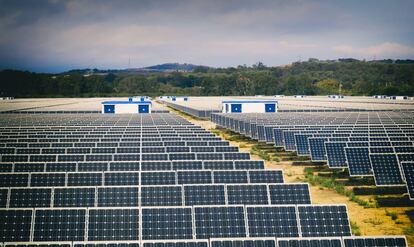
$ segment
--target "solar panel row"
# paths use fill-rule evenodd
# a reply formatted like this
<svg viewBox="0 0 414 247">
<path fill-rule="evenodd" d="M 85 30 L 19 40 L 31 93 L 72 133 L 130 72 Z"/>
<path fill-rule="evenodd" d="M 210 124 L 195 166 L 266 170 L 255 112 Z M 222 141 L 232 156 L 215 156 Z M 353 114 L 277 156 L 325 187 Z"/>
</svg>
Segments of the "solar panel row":
<svg viewBox="0 0 414 247">
<path fill-rule="evenodd" d="M 68 188 L 62 187 L 20 188 L 0 189 L 0 208 L 47 208 L 52 207 L 56 208 L 65 207 L 107 207 L 111 206 L 122 207 L 145 206 L 173 206 L 214 205 L 237 205 L 241 204 L 245 205 L 278 204 L 311 204 L 309 189 L 308 184 L 299 183 L 295 184 L 238 184 L 204 185 L 197 184 L 189 185 L 142 186 L 90 187 L 76 187 Z"/>
<path fill-rule="evenodd" d="M 281 169 L 268 170 L 252 169 L 250 170 L 204 170 L 152 171 L 130 172 L 110 172 L 66 173 L 62 172 L 58 173 L 0 173 L 0 187 L 28 187 L 51 186 L 83 186 L 94 185 L 139 185 L 160 185 L 183 184 L 194 184 L 196 183 L 203 184 L 242 183 L 283 183 L 283 174 Z"/>
<path fill-rule="evenodd" d="M 207 206 L 181 207 L 144 207 L 118 208 L 114 207 L 106 208 L 92 208 L 32 209 L 16 209 L 0 210 L 0 241 L 4 242 L 43 241 L 78 241 L 131 240 L 182 239 L 207 239 L 217 237 L 302 237 L 350 236 L 351 234 L 346 207 L 342 205 L 286 205 L 282 206 Z"/>
</svg>

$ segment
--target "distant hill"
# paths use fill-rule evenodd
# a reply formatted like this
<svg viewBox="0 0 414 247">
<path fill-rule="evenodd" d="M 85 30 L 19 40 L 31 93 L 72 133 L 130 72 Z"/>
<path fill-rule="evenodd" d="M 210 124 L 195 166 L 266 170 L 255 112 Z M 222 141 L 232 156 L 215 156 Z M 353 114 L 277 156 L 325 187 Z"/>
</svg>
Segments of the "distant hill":
<svg viewBox="0 0 414 247">
<path fill-rule="evenodd" d="M 195 71 L 193 70 L 201 65 L 188 64 L 184 63 L 185 64 L 175 63 L 165 63 L 163 64 L 155 65 L 142 68 L 142 69 L 149 70 L 166 72 L 175 71 L 188 72 L 190 72 Z M 203 66 L 201 67 L 205 67 L 207 66 Z"/>
<path fill-rule="evenodd" d="M 165 63 L 163 64 L 153 65 L 151 66 L 139 68 L 116 69 L 112 69 L 104 70 L 95 68 L 93 69 L 88 68 L 82 69 L 76 69 L 61 73 L 62 74 L 71 74 L 92 75 L 92 74 L 96 75 L 100 75 L 109 73 L 120 74 L 124 73 L 129 74 L 144 74 L 162 72 L 193 72 L 197 68 L 203 68 L 207 69 L 210 67 L 199 65 L 190 64 L 184 63 L 185 64 L 175 63 Z"/>
</svg>

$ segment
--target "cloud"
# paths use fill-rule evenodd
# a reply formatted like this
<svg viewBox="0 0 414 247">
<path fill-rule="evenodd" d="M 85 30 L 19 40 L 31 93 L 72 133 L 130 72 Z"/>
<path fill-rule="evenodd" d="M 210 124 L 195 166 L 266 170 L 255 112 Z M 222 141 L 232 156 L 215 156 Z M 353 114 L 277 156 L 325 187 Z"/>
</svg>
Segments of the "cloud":
<svg viewBox="0 0 414 247">
<path fill-rule="evenodd" d="M 350 45 L 344 45 L 334 46 L 332 50 L 342 55 L 348 56 L 352 56 L 362 58 L 368 57 L 385 58 L 405 58 L 414 56 L 414 47 L 392 42 L 385 42 L 383 43 L 366 47 L 354 47 Z"/>
</svg>

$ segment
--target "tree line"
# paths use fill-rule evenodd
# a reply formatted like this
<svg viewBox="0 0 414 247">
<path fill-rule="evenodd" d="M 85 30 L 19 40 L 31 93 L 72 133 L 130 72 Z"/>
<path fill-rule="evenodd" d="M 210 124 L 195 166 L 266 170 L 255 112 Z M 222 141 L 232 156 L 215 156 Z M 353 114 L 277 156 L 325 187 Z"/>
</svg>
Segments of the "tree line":
<svg viewBox="0 0 414 247">
<path fill-rule="evenodd" d="M 112 71 L 108 73 L 83 74 L 75 71 L 59 74 L 36 73 L 24 71 L 8 70 L 0 71 L 0 96 L 27 97 L 88 97 L 99 96 L 162 95 L 183 95 L 198 96 L 221 95 L 273 95 L 277 94 L 292 95 L 298 94 L 313 95 L 340 94 L 349 95 L 372 95 L 377 94 L 414 96 L 414 62 L 387 62 L 388 60 L 372 62 L 360 61 L 353 59 L 346 59 L 335 61 L 320 61 L 316 59 L 310 59 L 307 61 L 294 63 L 286 66 L 268 67 L 261 63 L 250 66 L 243 66 L 223 68 L 196 67 L 193 72 L 147 73 L 143 74 L 120 71 Z"/>
</svg>

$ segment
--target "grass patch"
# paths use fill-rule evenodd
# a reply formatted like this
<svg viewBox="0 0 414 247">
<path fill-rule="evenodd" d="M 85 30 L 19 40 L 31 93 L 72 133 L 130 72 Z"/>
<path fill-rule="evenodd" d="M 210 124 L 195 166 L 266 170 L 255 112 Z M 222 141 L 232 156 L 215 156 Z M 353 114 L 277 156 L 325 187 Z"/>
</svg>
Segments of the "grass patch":
<svg viewBox="0 0 414 247">
<path fill-rule="evenodd" d="M 353 235 L 358 236 L 362 235 L 361 234 L 360 228 L 359 227 L 356 222 L 352 221 L 350 221 L 351 230 Z"/>
<path fill-rule="evenodd" d="M 366 223 L 368 223 L 376 226 L 379 225 L 383 224 L 383 222 L 380 218 L 374 217 L 376 218 L 371 218 L 363 221 Z"/>
<path fill-rule="evenodd" d="M 350 190 L 346 189 L 344 185 L 335 181 L 335 176 L 327 177 L 323 177 L 318 175 L 314 175 L 313 170 L 312 168 L 308 167 L 306 168 L 305 169 L 305 181 L 315 186 L 320 186 L 326 188 L 331 189 L 335 191 L 339 194 L 343 195 L 349 198 L 350 201 L 352 201 L 365 208 L 372 208 L 377 207 L 376 203 L 374 202 L 370 202 L 362 199 L 358 197 Z"/>
<path fill-rule="evenodd" d="M 272 160 L 271 159 L 271 156 L 265 151 L 261 149 L 258 145 L 253 145 L 255 146 L 252 146 L 250 153 L 253 154 L 257 155 L 262 159 L 268 161 Z"/>
<path fill-rule="evenodd" d="M 396 221 L 398 218 L 397 214 L 394 212 L 389 211 L 386 209 L 385 208 L 385 212 L 387 216 L 391 217 L 392 220 Z"/>
</svg>

